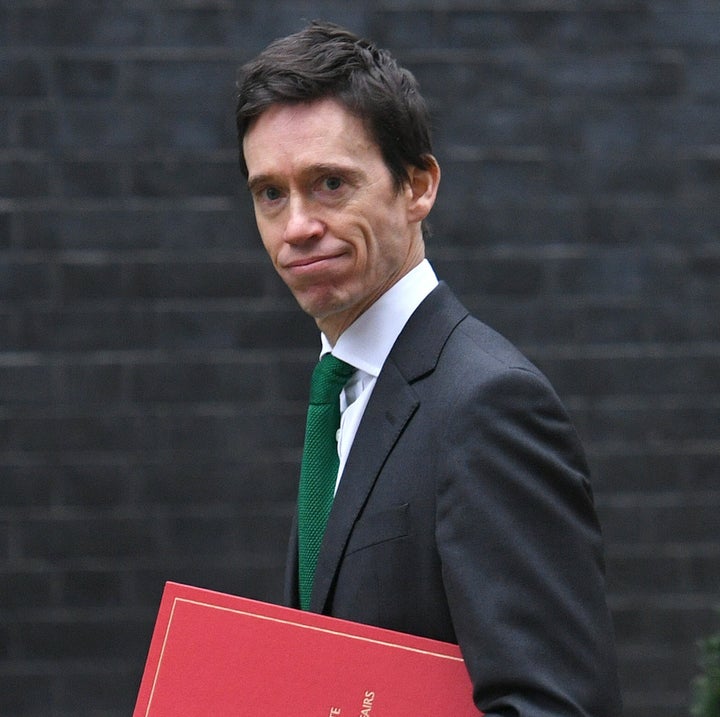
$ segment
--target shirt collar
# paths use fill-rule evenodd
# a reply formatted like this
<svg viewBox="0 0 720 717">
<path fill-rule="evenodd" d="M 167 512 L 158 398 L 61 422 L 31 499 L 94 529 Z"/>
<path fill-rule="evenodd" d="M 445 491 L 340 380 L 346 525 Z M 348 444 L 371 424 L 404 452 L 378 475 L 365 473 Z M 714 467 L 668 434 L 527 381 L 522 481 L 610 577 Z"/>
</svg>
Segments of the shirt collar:
<svg viewBox="0 0 720 717">
<path fill-rule="evenodd" d="M 420 304 L 437 285 L 438 280 L 429 262 L 425 259 L 395 284 L 351 324 L 339 337 L 333 348 L 325 335 L 321 333 L 322 355 L 330 351 L 338 358 L 373 376 L 377 377 L 391 349 L 409 318 Z"/>
</svg>

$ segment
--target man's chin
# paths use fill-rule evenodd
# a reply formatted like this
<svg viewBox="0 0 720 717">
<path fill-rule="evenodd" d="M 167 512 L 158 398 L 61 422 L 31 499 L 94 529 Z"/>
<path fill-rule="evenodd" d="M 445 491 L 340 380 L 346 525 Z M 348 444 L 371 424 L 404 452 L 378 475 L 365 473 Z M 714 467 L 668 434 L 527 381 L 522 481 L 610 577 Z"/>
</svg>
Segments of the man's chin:
<svg viewBox="0 0 720 717">
<path fill-rule="evenodd" d="M 336 293 L 328 292 L 323 293 L 315 292 L 311 294 L 307 293 L 295 294 L 296 299 L 301 309 L 314 319 L 319 329 L 333 342 L 347 326 L 355 315 L 353 303 L 345 300 Z"/>
<path fill-rule="evenodd" d="M 320 321 L 344 309 L 343 302 L 332 292 L 325 289 L 308 289 L 301 291 L 294 291 L 293 293 L 298 304 L 303 311 L 313 317 L 316 321 Z"/>
</svg>

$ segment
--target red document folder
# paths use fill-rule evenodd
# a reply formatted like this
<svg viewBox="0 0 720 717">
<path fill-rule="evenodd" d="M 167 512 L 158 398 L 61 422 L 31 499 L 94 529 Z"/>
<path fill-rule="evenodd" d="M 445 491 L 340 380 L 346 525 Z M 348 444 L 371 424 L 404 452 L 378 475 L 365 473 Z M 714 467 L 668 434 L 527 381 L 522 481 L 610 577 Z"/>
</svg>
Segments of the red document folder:
<svg viewBox="0 0 720 717">
<path fill-rule="evenodd" d="M 427 639 L 184 585 L 166 583 L 133 717 L 289 717 L 296 714 L 311 717 L 416 717 L 421 714 L 461 717 L 477 717 L 481 714 L 473 704 L 471 683 L 457 645 Z"/>
</svg>

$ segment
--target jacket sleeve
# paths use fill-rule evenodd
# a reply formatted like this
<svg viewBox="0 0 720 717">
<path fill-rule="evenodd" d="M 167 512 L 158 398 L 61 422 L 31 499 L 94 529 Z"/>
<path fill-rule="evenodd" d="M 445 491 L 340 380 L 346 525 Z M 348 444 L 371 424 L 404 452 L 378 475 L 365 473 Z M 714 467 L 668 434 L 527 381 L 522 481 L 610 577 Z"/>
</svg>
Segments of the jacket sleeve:
<svg viewBox="0 0 720 717">
<path fill-rule="evenodd" d="M 621 711 L 611 622 L 606 603 L 600 529 L 595 514 L 586 464 L 577 436 L 556 395 L 542 375 L 525 367 L 502 369 L 480 383 L 469 373 L 460 380 L 457 400 L 444 427 L 446 451 L 436 479 L 437 503 L 436 533 L 444 584 L 456 633 L 472 679 L 476 704 L 487 715 L 530 717 L 618 717 Z"/>
</svg>

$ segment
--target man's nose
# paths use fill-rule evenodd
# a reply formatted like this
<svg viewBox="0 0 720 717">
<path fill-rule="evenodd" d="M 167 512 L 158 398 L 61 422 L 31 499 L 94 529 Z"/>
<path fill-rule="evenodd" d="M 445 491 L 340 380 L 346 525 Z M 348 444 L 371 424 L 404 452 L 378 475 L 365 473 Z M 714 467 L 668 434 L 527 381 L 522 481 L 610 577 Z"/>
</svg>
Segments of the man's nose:
<svg viewBox="0 0 720 717">
<path fill-rule="evenodd" d="M 324 224 L 315 214 L 310 203 L 306 201 L 301 197 L 291 197 L 288 206 L 288 213 L 284 239 L 289 243 L 300 243 L 321 236 L 324 231 Z"/>
</svg>

